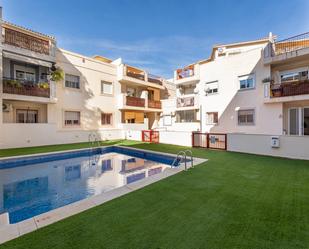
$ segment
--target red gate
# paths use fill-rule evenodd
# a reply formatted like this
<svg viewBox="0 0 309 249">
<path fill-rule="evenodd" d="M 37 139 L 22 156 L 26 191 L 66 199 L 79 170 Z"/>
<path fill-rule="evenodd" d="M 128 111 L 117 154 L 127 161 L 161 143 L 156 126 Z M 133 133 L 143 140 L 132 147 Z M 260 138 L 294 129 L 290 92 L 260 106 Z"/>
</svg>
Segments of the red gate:
<svg viewBox="0 0 309 249">
<path fill-rule="evenodd" d="M 227 148 L 227 134 L 217 133 L 207 133 L 193 132 L 192 135 L 192 147 L 210 148 L 215 149 L 219 149 L 226 150 Z"/>
<path fill-rule="evenodd" d="M 142 141 L 145 142 L 155 143 L 159 143 L 159 131 L 149 130 L 143 130 L 142 133 Z"/>
</svg>

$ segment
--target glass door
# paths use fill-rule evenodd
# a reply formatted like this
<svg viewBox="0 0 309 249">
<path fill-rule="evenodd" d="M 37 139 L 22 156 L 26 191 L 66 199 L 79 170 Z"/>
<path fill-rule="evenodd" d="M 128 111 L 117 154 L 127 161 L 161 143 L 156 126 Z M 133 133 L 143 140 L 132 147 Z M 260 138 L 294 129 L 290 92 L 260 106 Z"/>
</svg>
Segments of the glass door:
<svg viewBox="0 0 309 249">
<path fill-rule="evenodd" d="M 301 135 L 299 136 L 305 135 L 309 135 L 309 107 L 299 107 L 297 108 L 293 108 L 289 109 L 289 135 Z"/>
<path fill-rule="evenodd" d="M 289 135 L 300 135 L 299 130 L 299 108 L 293 108 L 289 109 Z"/>
</svg>

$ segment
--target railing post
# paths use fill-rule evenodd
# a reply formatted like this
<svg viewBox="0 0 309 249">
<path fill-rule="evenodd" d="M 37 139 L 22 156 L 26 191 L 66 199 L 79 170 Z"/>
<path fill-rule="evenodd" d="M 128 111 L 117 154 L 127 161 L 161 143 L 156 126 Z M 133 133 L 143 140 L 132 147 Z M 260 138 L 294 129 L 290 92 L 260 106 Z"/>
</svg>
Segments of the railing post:
<svg viewBox="0 0 309 249">
<path fill-rule="evenodd" d="M 206 133 L 206 138 L 207 144 L 207 148 L 209 148 L 209 133 Z"/>
</svg>

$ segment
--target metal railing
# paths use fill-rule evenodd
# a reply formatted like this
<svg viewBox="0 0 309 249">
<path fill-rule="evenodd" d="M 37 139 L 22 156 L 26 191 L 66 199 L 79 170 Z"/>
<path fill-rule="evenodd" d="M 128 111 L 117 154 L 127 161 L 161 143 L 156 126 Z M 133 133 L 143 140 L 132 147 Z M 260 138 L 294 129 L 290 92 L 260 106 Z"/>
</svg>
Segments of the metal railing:
<svg viewBox="0 0 309 249">
<path fill-rule="evenodd" d="M 195 102 L 195 97 L 193 96 L 191 97 L 189 97 L 177 98 L 177 108 L 183 107 L 187 107 L 194 106 Z"/>
<path fill-rule="evenodd" d="M 148 82 L 154 83 L 157 84 L 162 85 L 162 78 L 158 76 L 152 74 L 148 74 Z"/>
<path fill-rule="evenodd" d="M 21 95 L 29 96 L 44 97 L 49 98 L 50 96 L 50 83 L 49 81 L 38 83 L 31 81 L 4 77 L 3 80 L 3 93 Z"/>
<path fill-rule="evenodd" d="M 150 108 L 161 109 L 161 101 L 153 100 L 148 100 L 148 107 Z"/>
<path fill-rule="evenodd" d="M 126 105 L 129 106 L 141 107 L 145 107 L 145 99 L 143 98 L 128 96 L 126 96 Z"/>
<path fill-rule="evenodd" d="M 171 166 L 172 167 L 180 166 L 178 165 L 183 162 L 185 163 L 185 170 L 186 172 L 188 168 L 187 165 L 187 153 L 189 153 L 191 158 L 191 165 L 192 169 L 194 167 L 193 162 L 193 155 L 191 150 L 183 150 L 178 152 L 176 157 L 172 163 Z M 177 162 L 177 166 L 176 164 Z"/>
<path fill-rule="evenodd" d="M 309 79 L 305 80 L 281 83 L 271 84 L 270 89 L 271 93 L 271 97 L 275 98 L 276 97 L 280 97 L 293 96 L 300 95 L 309 94 Z"/>
<path fill-rule="evenodd" d="M 274 42 L 274 46 L 272 52 L 272 56 L 274 56 L 290 52 L 309 47 L 309 32 L 308 32 L 298 35 L 282 40 Z"/>
</svg>

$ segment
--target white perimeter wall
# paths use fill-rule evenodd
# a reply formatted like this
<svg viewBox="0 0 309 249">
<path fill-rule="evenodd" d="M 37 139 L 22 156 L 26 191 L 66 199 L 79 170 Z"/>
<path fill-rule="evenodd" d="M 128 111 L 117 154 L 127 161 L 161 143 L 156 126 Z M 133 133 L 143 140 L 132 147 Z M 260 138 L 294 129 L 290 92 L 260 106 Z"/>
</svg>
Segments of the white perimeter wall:
<svg viewBox="0 0 309 249">
<path fill-rule="evenodd" d="M 264 135 L 242 134 L 228 134 L 227 143 L 228 150 L 231 151 L 241 152 L 255 154 L 275 156 L 291 158 L 298 159 L 302 159 L 309 160 L 309 137 L 303 136 L 284 136 L 286 135 L 279 136 L 280 142 L 280 148 L 271 148 L 271 135 Z"/>
<path fill-rule="evenodd" d="M 57 130 L 57 124 L 38 124 L 2 124 L 0 127 L 1 131 L 0 136 L 0 149 L 23 147 L 38 146 L 44 145 L 73 143 L 86 142 L 88 141 L 88 137 L 91 132 L 95 133 L 98 139 L 102 140 L 123 139 L 124 137 L 122 129 L 111 129 L 87 130 Z"/>
</svg>

